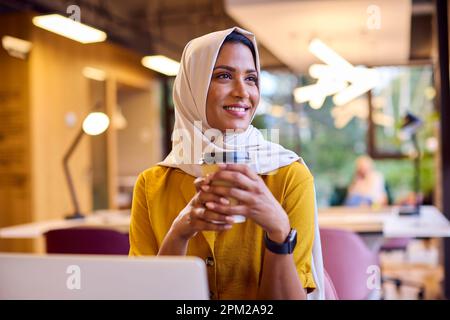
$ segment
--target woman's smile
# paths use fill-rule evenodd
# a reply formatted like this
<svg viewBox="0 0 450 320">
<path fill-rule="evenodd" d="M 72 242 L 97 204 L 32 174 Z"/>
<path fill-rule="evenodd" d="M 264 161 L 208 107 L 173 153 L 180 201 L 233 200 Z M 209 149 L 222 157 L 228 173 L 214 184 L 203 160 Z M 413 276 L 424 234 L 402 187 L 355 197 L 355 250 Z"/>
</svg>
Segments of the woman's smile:
<svg viewBox="0 0 450 320">
<path fill-rule="evenodd" d="M 250 112 L 249 112 L 251 108 L 249 105 L 243 104 L 232 104 L 230 105 L 224 106 L 223 108 L 227 113 L 227 114 L 237 118 L 244 118 L 250 114 Z"/>
</svg>

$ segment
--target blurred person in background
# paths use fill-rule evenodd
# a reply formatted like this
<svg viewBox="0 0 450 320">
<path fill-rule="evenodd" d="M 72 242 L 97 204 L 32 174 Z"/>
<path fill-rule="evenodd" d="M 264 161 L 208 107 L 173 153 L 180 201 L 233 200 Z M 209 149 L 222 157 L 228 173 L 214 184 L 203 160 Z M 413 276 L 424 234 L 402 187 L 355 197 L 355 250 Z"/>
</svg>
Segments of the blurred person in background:
<svg viewBox="0 0 450 320">
<path fill-rule="evenodd" d="M 368 155 L 364 155 L 357 158 L 355 162 L 355 173 L 352 181 L 348 189 L 347 196 L 345 202 L 345 206 L 383 206 L 387 204 L 387 197 L 384 178 L 382 174 L 375 170 L 373 161 Z"/>
</svg>

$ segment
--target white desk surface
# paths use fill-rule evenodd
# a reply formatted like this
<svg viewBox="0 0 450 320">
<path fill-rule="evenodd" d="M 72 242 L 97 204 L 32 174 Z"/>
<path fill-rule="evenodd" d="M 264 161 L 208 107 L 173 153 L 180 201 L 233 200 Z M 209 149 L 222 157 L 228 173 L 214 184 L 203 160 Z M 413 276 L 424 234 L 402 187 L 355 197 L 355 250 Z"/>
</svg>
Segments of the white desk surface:
<svg viewBox="0 0 450 320">
<path fill-rule="evenodd" d="M 377 233 L 381 234 L 385 237 L 450 237 L 450 223 L 442 213 L 435 206 L 422 206 L 421 212 L 421 216 L 398 216 L 398 208 L 394 207 L 388 207 L 377 210 L 373 210 L 369 208 L 339 207 L 335 207 L 319 209 L 319 227 L 344 229 L 360 233 Z M 7 227 L 0 229 L 0 238 L 36 238 L 41 236 L 46 232 L 53 229 L 76 227 L 103 227 L 118 230 L 124 232 L 128 232 L 130 220 L 130 210 L 125 210 L 117 211 L 103 210 L 87 216 L 85 219 L 77 220 L 51 220 Z"/>
<path fill-rule="evenodd" d="M 385 238 L 396 237 L 450 237 L 450 223 L 444 215 L 434 206 L 421 206 L 421 216 L 399 216 L 398 211 L 399 207 L 387 207 L 376 210 L 368 208 L 340 207 L 335 207 L 319 209 L 319 227 L 344 229 L 360 233 L 381 233 Z"/>
<path fill-rule="evenodd" d="M 50 220 L 1 228 L 0 231 L 0 238 L 36 238 L 41 236 L 48 231 L 55 229 L 77 227 L 103 227 L 118 230 L 124 232 L 128 232 L 130 221 L 130 210 L 101 210 L 89 215 L 84 219 L 64 220 L 66 219 L 54 220 Z"/>
</svg>

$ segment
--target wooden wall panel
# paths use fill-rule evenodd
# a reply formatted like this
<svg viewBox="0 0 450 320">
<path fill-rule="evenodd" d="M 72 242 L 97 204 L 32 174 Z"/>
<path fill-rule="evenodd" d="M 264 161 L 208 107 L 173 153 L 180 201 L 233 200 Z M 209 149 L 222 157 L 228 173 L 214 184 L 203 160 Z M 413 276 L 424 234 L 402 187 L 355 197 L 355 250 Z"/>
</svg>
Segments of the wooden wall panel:
<svg viewBox="0 0 450 320">
<path fill-rule="evenodd" d="M 30 160 L 30 137 L 29 114 L 30 106 L 29 85 L 29 59 L 23 60 L 11 56 L 1 48 L 0 53 L 0 173 L 0 227 L 27 222 L 31 220 L 31 183 Z M 21 15 L 9 15 L 0 18 L 0 39 L 5 35 L 14 35 L 22 39 L 29 39 L 29 28 L 20 28 L 15 21 L 20 21 Z M 29 251 L 32 247 L 32 243 L 28 241 L 0 239 L 0 251 Z M 22 23 L 26 25 L 26 21 L 22 19 Z"/>
</svg>

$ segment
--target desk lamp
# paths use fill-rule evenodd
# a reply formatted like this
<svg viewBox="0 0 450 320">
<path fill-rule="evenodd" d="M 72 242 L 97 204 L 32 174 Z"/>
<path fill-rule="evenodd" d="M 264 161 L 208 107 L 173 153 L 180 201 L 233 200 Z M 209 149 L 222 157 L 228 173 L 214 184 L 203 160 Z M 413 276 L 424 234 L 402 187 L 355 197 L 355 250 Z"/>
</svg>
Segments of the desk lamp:
<svg viewBox="0 0 450 320">
<path fill-rule="evenodd" d="M 98 135 L 104 132 L 108 128 L 109 124 L 109 119 L 107 115 L 101 112 L 91 112 L 83 121 L 82 127 L 69 148 L 66 153 L 63 159 L 63 165 L 66 178 L 69 189 L 70 190 L 71 198 L 75 211 L 74 213 L 64 218 L 69 219 L 83 219 L 84 215 L 80 211 L 79 205 L 72 179 L 68 165 L 68 162 L 70 157 L 79 143 L 84 134 L 91 135 L 91 136 Z"/>
<path fill-rule="evenodd" d="M 415 169 L 414 180 L 415 204 L 413 208 L 408 209 L 403 207 L 400 212 L 401 215 L 420 215 L 420 201 L 419 197 L 420 191 L 420 150 L 417 138 L 417 132 L 423 123 L 421 119 L 409 112 L 407 112 L 403 119 L 399 136 L 401 140 L 406 140 L 410 139 L 412 142 L 415 150 L 414 163 L 414 171 Z"/>
</svg>

